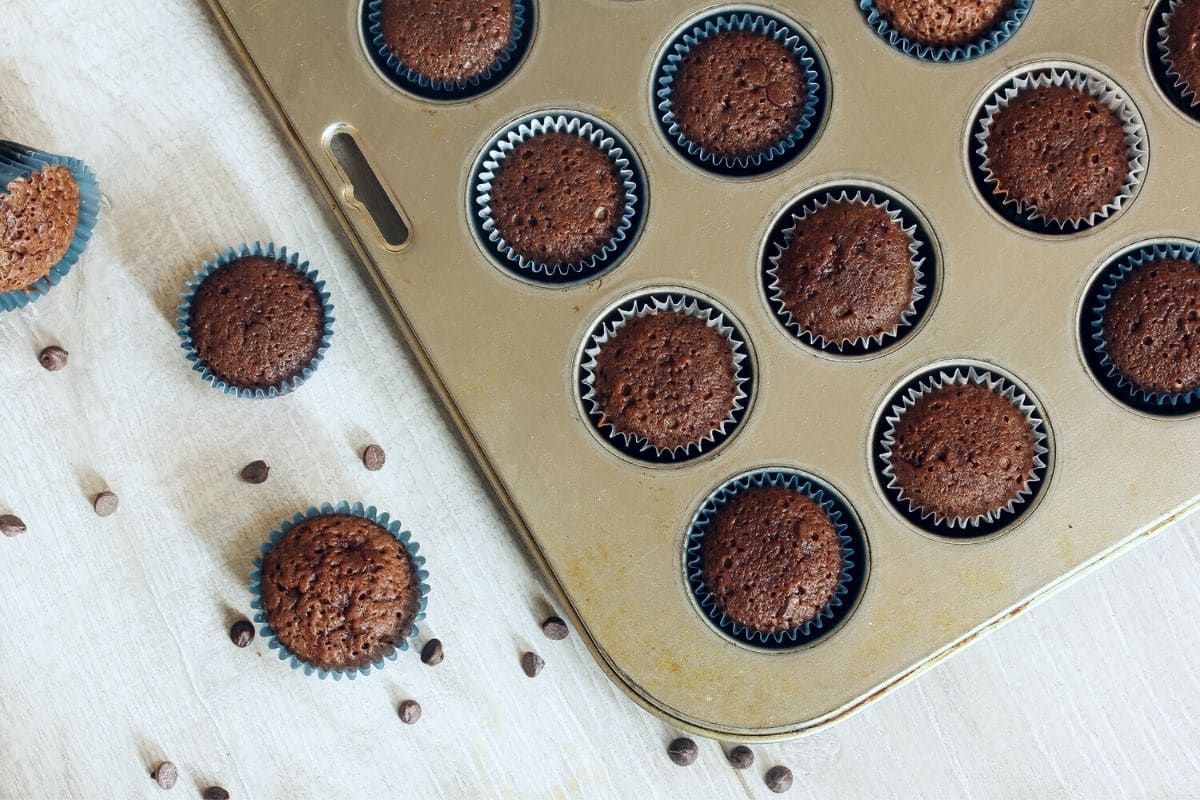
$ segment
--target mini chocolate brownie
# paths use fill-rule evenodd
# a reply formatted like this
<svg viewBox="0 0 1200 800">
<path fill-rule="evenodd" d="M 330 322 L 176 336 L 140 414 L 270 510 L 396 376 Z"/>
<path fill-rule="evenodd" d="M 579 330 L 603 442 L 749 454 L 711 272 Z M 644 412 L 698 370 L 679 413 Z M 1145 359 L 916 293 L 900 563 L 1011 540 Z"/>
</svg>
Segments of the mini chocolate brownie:
<svg viewBox="0 0 1200 800">
<path fill-rule="evenodd" d="M 672 112 L 681 131 L 688 140 L 714 154 L 727 157 L 743 157 L 763 152 L 780 143 L 793 133 L 801 118 L 807 95 L 805 78 L 794 54 L 780 42 L 762 33 L 732 31 L 717 34 L 702 41 L 682 58 L 671 92 Z"/>
<path fill-rule="evenodd" d="M 801 327 L 832 342 L 843 343 L 896 331 L 913 300 L 915 273 L 909 249 L 910 239 L 886 211 L 870 205 L 840 200 L 821 208 L 798 223 L 791 240 L 778 259 L 777 278 L 780 302 Z"/>
<path fill-rule="evenodd" d="M 1171 70 L 1178 75 L 1179 81 L 1193 94 L 1190 98 L 1192 106 L 1200 106 L 1200 0 L 1183 0 L 1172 13 L 1167 28 L 1167 61 Z"/>
<path fill-rule="evenodd" d="M 47 275 L 65 256 L 74 237 L 80 210 L 80 197 L 78 184 L 68 167 L 57 165 L 37 170 L 28 177 L 13 179 L 0 196 L 0 292 L 23 290 Z"/>
<path fill-rule="evenodd" d="M 806 494 L 783 487 L 765 486 L 742 491 L 717 512 L 700 548 L 702 577 L 720 609 L 731 619 L 757 632 L 772 633 L 793 630 L 816 618 L 835 596 L 843 566 L 842 543 L 834 525 L 824 510 Z"/>
<path fill-rule="evenodd" d="M 269 257 L 246 256 L 233 261 L 210 274 L 195 293 L 189 315 L 191 337 L 197 355 L 213 374 L 230 384 L 245 389 L 266 388 L 300 375 L 318 353 L 324 326 L 324 310 L 318 291 L 308 278 L 290 265 Z"/>
<path fill-rule="evenodd" d="M 1088 93 L 1068 87 L 1050 86 L 1024 90 L 995 115 L 987 143 L 987 157 L 995 182 L 995 193 L 1033 208 L 1045 219 L 1060 222 L 1083 220 L 1117 199 L 1129 171 L 1128 151 L 1121 121 L 1112 110 Z"/>
<path fill-rule="evenodd" d="M 381 15 L 383 38 L 401 64 L 419 75 L 445 82 L 466 80 L 483 74 L 500 57 L 512 36 L 514 20 L 513 0 L 383 0 Z"/>
<path fill-rule="evenodd" d="M 683 313 L 664 311 L 630 319 L 600 350 L 596 358 L 594 389 L 601 412 L 600 425 L 610 425 L 619 433 L 634 434 L 660 448 L 676 448 L 698 443 L 719 428 L 734 410 L 737 387 L 732 349 L 727 339 L 700 318 Z"/>
<path fill-rule="evenodd" d="M 261 585 L 262 606 L 272 632 L 284 646 L 303 661 L 326 670 L 342 670 L 365 666 L 390 653 L 409 633 L 419 607 L 420 585 L 412 561 L 403 545 L 385 529 L 371 521 L 348 514 L 333 514 L 309 518 L 289 530 L 263 558 Z"/>
<path fill-rule="evenodd" d="M 884 18 L 903 36 L 913 41 L 932 46 L 956 46 L 968 44 L 981 38 L 997 25 L 1012 5 L 1012 0 L 876 0 L 875 5 Z"/>
<path fill-rule="evenodd" d="M 944 517 L 968 519 L 1001 510 L 1020 495 L 1035 470 L 1035 436 L 1026 416 L 1009 400 L 985 386 L 968 384 L 943 386 L 923 395 L 912 408 L 903 414 L 896 425 L 890 463 L 898 486 L 918 511 L 935 513 Z"/>
<path fill-rule="evenodd" d="M 1164 259 L 1146 263 L 1138 267 L 1121 282 L 1109 303 L 1104 320 L 1104 339 L 1109 356 L 1117 370 L 1136 386 L 1148 392 L 1170 395 L 1188 392 L 1200 387 L 1200 266 L 1190 261 Z"/>
<path fill-rule="evenodd" d="M 583 137 L 571 133 L 551 132 L 535 136 L 517 145 L 501 163 L 492 182 L 490 207 L 499 233 L 518 255 L 535 262 L 555 266 L 580 262 L 598 254 L 615 235 L 625 210 L 626 200 L 623 183 L 611 158 L 597 146 Z"/>
</svg>

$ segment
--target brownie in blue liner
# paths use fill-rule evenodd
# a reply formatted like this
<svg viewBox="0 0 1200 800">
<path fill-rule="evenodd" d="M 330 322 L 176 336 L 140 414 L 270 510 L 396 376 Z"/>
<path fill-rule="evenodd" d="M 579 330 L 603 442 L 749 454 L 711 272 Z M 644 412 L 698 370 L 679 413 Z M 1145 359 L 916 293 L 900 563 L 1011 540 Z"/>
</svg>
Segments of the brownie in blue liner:
<svg viewBox="0 0 1200 800">
<path fill-rule="evenodd" d="M 0 312 L 20 309 L 46 294 L 64 278 L 78 261 L 89 242 L 99 214 L 100 191 L 94 174 L 81 160 L 49 153 L 8 141 L 0 141 L 0 214 L 4 219 L 0 240 Z"/>
<path fill-rule="evenodd" d="M 824 118 L 829 96 L 827 73 L 814 46 L 794 22 L 763 12 L 722 11 L 709 14 L 688 25 L 670 42 L 660 58 L 656 73 L 655 108 L 663 135 L 681 155 L 706 170 L 731 177 L 746 177 L 773 171 L 801 155 L 812 142 Z"/>
<path fill-rule="evenodd" d="M 1008 41 L 1020 28 L 1032 8 L 1033 0 L 954 0 L 950 2 L 927 0 L 858 0 L 858 5 L 869 26 L 889 45 L 908 56 L 926 61 L 951 63 L 969 60 L 989 53 Z"/>
<path fill-rule="evenodd" d="M 338 680 L 368 674 L 408 649 L 427 610 L 429 589 L 425 558 L 418 554 L 419 546 L 398 521 L 370 506 L 342 501 L 335 506 L 327 503 L 292 516 L 271 533 L 250 575 L 253 608 L 260 631 L 281 659 L 310 675 Z"/>
<path fill-rule="evenodd" d="M 1140 244 L 1113 258 L 1094 280 L 1085 299 L 1084 331 L 1085 351 L 1090 368 L 1104 387 L 1122 402 L 1149 413 L 1164 415 L 1188 414 L 1200 407 L 1200 243 L 1183 240 L 1169 240 Z"/>
<path fill-rule="evenodd" d="M 1200 0 L 1160 0 L 1153 9 L 1147 39 L 1147 55 L 1152 74 L 1159 87 L 1173 105 L 1194 121 L 1200 122 Z"/>
<path fill-rule="evenodd" d="M 469 98 L 483 93 L 499 84 L 515 70 L 530 45 L 534 27 L 534 0 L 368 0 L 363 6 L 362 23 L 368 52 L 378 68 L 399 87 L 426 99 L 451 101 Z"/>
<path fill-rule="evenodd" d="M 744 643 L 766 649 L 786 649 L 812 643 L 836 628 L 853 610 L 865 584 L 867 551 L 864 535 L 855 515 L 836 491 L 810 475 L 786 468 L 762 468 L 736 476 L 717 489 L 701 506 L 692 521 L 685 544 L 685 571 L 688 584 L 705 616 L 724 633 Z"/>
</svg>

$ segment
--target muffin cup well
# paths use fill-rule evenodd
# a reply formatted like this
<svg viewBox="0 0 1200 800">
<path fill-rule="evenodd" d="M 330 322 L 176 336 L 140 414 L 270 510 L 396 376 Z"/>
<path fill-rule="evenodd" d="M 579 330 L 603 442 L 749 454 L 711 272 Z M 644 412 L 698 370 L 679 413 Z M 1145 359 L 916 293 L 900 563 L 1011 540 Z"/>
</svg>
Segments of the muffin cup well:
<svg viewBox="0 0 1200 800">
<path fill-rule="evenodd" d="M 760 12 L 719 11 L 704 16 L 689 24 L 672 38 L 659 60 L 655 73 L 656 99 L 655 109 L 660 128 L 673 147 L 687 159 L 705 170 L 733 177 L 751 176 L 772 171 L 799 156 L 808 148 L 820 127 L 828 103 L 827 74 L 812 43 L 796 24 L 776 15 Z M 731 157 L 713 153 L 687 138 L 677 123 L 673 110 L 672 96 L 675 77 L 683 60 L 699 43 L 716 35 L 733 31 L 752 32 L 769 36 L 792 52 L 805 77 L 806 93 L 804 110 L 793 131 L 783 140 L 767 150 L 745 156 Z"/>
<path fill-rule="evenodd" d="M 830 487 L 811 475 L 784 467 L 773 467 L 749 471 L 726 481 L 705 500 L 692 519 L 685 540 L 684 567 L 686 581 L 702 613 L 714 626 L 733 639 L 755 647 L 774 650 L 790 649 L 810 644 L 830 633 L 853 612 L 865 584 L 867 556 L 865 537 L 860 524 L 846 502 Z M 765 486 L 782 487 L 805 494 L 823 509 L 835 527 L 842 545 L 842 572 L 832 600 L 813 619 L 794 629 L 776 632 L 763 632 L 748 627 L 728 617 L 705 582 L 702 566 L 702 549 L 705 536 L 720 509 L 744 491 Z"/>
<path fill-rule="evenodd" d="M 554 111 L 528 115 L 506 126 L 487 142 L 472 171 L 468 190 L 475 232 L 484 248 L 501 267 L 523 278 L 537 283 L 554 284 L 574 283 L 594 278 L 616 266 L 635 241 L 645 214 L 645 188 L 644 174 L 631 147 L 619 133 L 598 119 L 578 112 Z M 519 144 L 546 133 L 565 133 L 575 135 L 592 143 L 607 155 L 617 170 L 625 191 L 625 208 L 614 235 L 599 251 L 585 260 L 564 264 L 547 264 L 528 259 L 518 254 L 499 232 L 491 208 L 492 181 L 505 160 Z"/>
<path fill-rule="evenodd" d="M 503 82 L 516 68 L 529 47 L 534 32 L 535 0 L 513 0 L 513 22 L 511 35 L 505 47 L 495 61 L 479 75 L 452 81 L 445 81 L 420 74 L 404 65 L 385 41 L 382 26 L 382 0 L 364 0 L 361 21 L 366 49 L 371 59 L 383 75 L 400 88 L 425 99 L 448 101 L 463 100 L 486 92 Z"/>
<path fill-rule="evenodd" d="M 261 636 L 266 637 L 270 648 L 277 651 L 280 660 L 288 661 L 293 669 L 302 669 L 306 675 L 317 674 L 320 679 L 331 677 L 335 680 L 352 679 L 382 668 L 386 661 L 395 661 L 399 652 L 408 650 L 411 641 L 419 634 L 417 622 L 425 618 L 429 595 L 428 572 L 424 567 L 426 559 L 418 554 L 419 546 L 413 539 L 411 533 L 403 528 L 399 520 L 391 519 L 387 513 L 379 513 L 374 506 L 364 506 L 359 502 L 352 504 L 344 500 L 335 505 L 324 503 L 320 508 L 310 507 L 305 513 L 297 513 L 289 520 L 284 520 L 261 547 L 261 556 L 255 559 L 250 575 L 251 607 L 257 611 L 253 620 L 259 624 Z M 388 532 L 403 545 L 411 561 L 419 586 L 418 608 L 406 637 L 391 650 L 372 664 L 345 670 L 327 670 L 308 663 L 292 652 L 278 640 L 270 626 L 263 605 L 261 591 L 262 571 L 265 557 L 290 529 L 309 519 L 336 514 L 357 516 L 374 523 Z"/>
<path fill-rule="evenodd" d="M 177 310 L 177 332 L 187 359 L 203 380 L 224 393 L 245 398 L 272 398 L 291 392 L 308 380 L 318 367 L 330 345 L 335 320 L 329 292 L 324 290 L 325 282 L 319 278 L 318 271 L 309 269 L 308 261 L 301 262 L 298 252 L 289 252 L 285 246 L 277 250 L 273 241 L 264 245 L 256 241 L 253 246 L 243 243 L 236 248 L 228 247 L 224 253 L 215 253 L 187 283 Z M 251 256 L 261 256 L 286 264 L 305 277 L 313 286 L 321 300 L 323 313 L 323 331 L 317 352 L 302 372 L 266 388 L 244 388 L 227 382 L 212 372 L 196 351 L 191 332 L 191 306 L 200 287 L 210 275 L 234 261 Z"/>
<path fill-rule="evenodd" d="M 1170 240 L 1142 243 L 1124 251 L 1108 262 L 1093 280 L 1086 297 L 1083 330 L 1085 359 L 1096 378 L 1109 393 L 1125 404 L 1148 413 L 1165 416 L 1186 415 L 1200 409 L 1200 387 L 1186 392 L 1169 394 L 1145 391 L 1124 376 L 1110 358 L 1105 337 L 1105 320 L 1109 304 L 1122 282 L 1136 270 L 1156 261 L 1171 259 L 1187 261 L 1200 265 L 1200 243 L 1183 240 Z"/>
<path fill-rule="evenodd" d="M 45 152 L 12 142 L 0 140 L 0 192 L 6 192 L 8 184 L 19 178 L 27 178 L 35 172 L 48 167 L 63 166 L 70 170 L 78 186 L 80 199 L 80 206 L 75 232 L 65 254 L 47 273 L 25 288 L 0 293 L 0 312 L 21 309 L 46 294 L 68 274 L 84 252 L 93 232 L 99 215 L 100 191 L 95 175 L 85 163 L 77 159 Z"/>
<path fill-rule="evenodd" d="M 1185 81 L 1174 66 L 1170 49 L 1168 45 L 1169 27 L 1173 16 L 1182 5 L 1182 0 L 1160 0 L 1153 13 L 1150 34 L 1149 51 L 1151 70 L 1159 86 L 1170 101 L 1184 113 L 1196 121 L 1200 121 L 1200 86 L 1192 86 Z"/>
<path fill-rule="evenodd" d="M 1047 474 L 1048 438 L 1047 427 L 1036 404 L 1024 390 L 1008 378 L 993 371 L 968 365 L 960 366 L 951 365 L 927 372 L 909 381 L 890 397 L 875 434 L 876 470 L 887 497 L 894 507 L 916 524 L 932 533 L 948 536 L 975 538 L 994 533 L 1016 520 L 1038 491 Z M 939 388 L 968 384 L 982 386 L 1008 400 L 1026 418 L 1034 437 L 1033 468 L 1017 495 L 1002 507 L 971 517 L 949 517 L 921 508 L 905 494 L 895 477 L 892 466 L 895 429 L 903 415 L 913 408 L 922 397 Z"/>
<path fill-rule="evenodd" d="M 623 302 L 608 313 L 592 330 L 584 344 L 579 365 L 579 390 L 586 416 L 605 441 L 619 451 L 633 458 L 653 463 L 668 464 L 678 463 L 697 458 L 715 449 L 731 436 L 744 418 L 753 388 L 753 369 L 745 339 L 736 323 L 728 313 L 697 297 L 680 292 L 665 291 L 640 294 Z M 597 358 L 604 346 L 632 319 L 644 317 L 661 312 L 674 312 L 696 317 L 718 332 L 728 343 L 732 352 L 734 375 L 736 386 L 733 407 L 720 426 L 697 442 L 674 448 L 660 448 L 638 435 L 617 430 L 611 423 L 602 423 L 602 408 L 595 389 Z"/>
<path fill-rule="evenodd" d="M 978 146 L 971 152 L 971 167 L 976 187 L 987 203 L 1002 217 L 1025 229 L 1038 233 L 1058 235 L 1076 233 L 1095 226 L 1118 213 L 1132 201 L 1144 180 L 1148 158 L 1148 142 L 1142 117 L 1126 93 L 1112 81 L 1096 72 L 1080 65 L 1055 65 L 1037 66 L 1024 70 L 1008 79 L 994 91 L 977 112 L 971 138 Z M 1083 218 L 1062 221 L 1047 219 L 1033 207 L 1001 194 L 989 160 L 988 141 L 996 115 L 1008 106 L 1022 91 L 1050 87 L 1065 87 L 1086 93 L 1113 111 L 1122 124 L 1127 149 L 1128 169 L 1118 196 L 1101 209 Z"/>
<path fill-rule="evenodd" d="M 1009 40 L 1019 29 L 1028 15 L 1034 0 L 1016 0 L 995 26 L 984 35 L 964 45 L 932 45 L 919 42 L 907 37 L 894 28 L 877 6 L 875 0 L 858 0 L 858 4 L 868 25 L 889 45 L 908 56 L 926 61 L 951 63 L 965 61 L 982 56 L 996 49 Z"/>
<path fill-rule="evenodd" d="M 930 252 L 930 244 L 923 239 L 914 216 L 901 202 L 880 191 L 864 187 L 847 187 L 827 190 L 800 199 L 787 214 L 789 221 L 768 243 L 767 265 L 764 271 L 764 284 L 769 305 L 783 326 L 798 339 L 820 350 L 849 355 L 860 355 L 878 351 L 898 340 L 919 321 L 921 310 L 927 306 L 926 299 L 928 290 L 925 273 L 926 253 Z M 849 203 L 877 208 L 888 214 L 899 229 L 908 237 L 910 260 L 914 270 L 912 300 L 894 329 L 869 337 L 861 337 L 851 340 L 832 341 L 807 329 L 785 308 L 778 273 L 780 260 L 792 241 L 798 225 L 814 214 L 836 203 Z"/>
</svg>

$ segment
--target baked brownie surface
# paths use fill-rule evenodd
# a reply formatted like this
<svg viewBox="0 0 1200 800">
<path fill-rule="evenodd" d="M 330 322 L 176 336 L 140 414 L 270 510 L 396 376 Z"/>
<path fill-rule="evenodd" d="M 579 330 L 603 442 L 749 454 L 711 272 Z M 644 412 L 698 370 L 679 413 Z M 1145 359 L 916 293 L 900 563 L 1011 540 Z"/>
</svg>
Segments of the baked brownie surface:
<svg viewBox="0 0 1200 800">
<path fill-rule="evenodd" d="M 885 19 L 904 37 L 923 44 L 934 46 L 956 46 L 968 44 L 981 38 L 996 26 L 1012 6 L 1012 0 L 876 0 L 876 7 Z"/>
<path fill-rule="evenodd" d="M 74 237 L 80 210 L 79 188 L 70 170 L 66 166 L 56 165 L 35 171 L 27 178 L 18 178 L 10 182 L 0 197 L 0 291 L 24 290 L 49 273 L 65 256 Z"/>
<path fill-rule="evenodd" d="M 1200 266 L 1190 261 L 1164 259 L 1146 263 L 1135 269 L 1121 282 L 1110 301 L 1104 322 L 1104 338 L 1109 355 L 1117 370 L 1138 387 L 1148 392 L 1172 395 L 1191 391 L 1200 387 Z"/>
<path fill-rule="evenodd" d="M 464 80 L 481 75 L 500 57 L 512 36 L 514 21 L 513 0 L 384 0 L 381 11 L 381 25 L 385 42 L 404 66 L 423 76 L 447 82 Z"/>
</svg>

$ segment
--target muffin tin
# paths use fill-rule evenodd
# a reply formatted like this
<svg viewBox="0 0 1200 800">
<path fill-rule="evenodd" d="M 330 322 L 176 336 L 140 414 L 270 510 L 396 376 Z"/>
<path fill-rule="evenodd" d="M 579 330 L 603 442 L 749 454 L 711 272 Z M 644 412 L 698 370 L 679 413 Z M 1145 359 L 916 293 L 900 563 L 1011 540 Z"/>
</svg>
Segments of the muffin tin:
<svg viewBox="0 0 1200 800">
<path fill-rule="evenodd" d="M 1193 194 L 1200 185 L 1200 129 L 1156 88 L 1148 47 L 1152 10 L 1133 0 L 1108 3 L 1101 15 L 1085 0 L 1038 0 L 1003 47 L 957 63 L 933 63 L 894 48 L 868 25 L 858 0 L 726 6 L 679 0 L 536 0 L 529 47 L 505 79 L 470 100 L 438 101 L 400 87 L 376 68 L 363 32 L 363 4 L 284 0 L 209 0 L 218 20 L 375 280 L 412 348 L 536 561 L 542 566 L 599 664 L 630 697 L 680 728 L 724 739 L 760 740 L 793 736 L 840 720 L 1197 504 L 1200 420 L 1129 406 L 1089 368 L 1086 295 L 1110 261 L 1145 240 L 1195 240 L 1200 233 Z M 704 612 L 689 585 L 686 554 L 690 528 L 707 499 L 733 479 L 765 470 L 802 474 L 832 491 L 861 530 L 861 575 L 847 611 L 820 638 L 770 649 L 728 635 Z M 1079 64 L 1119 84 L 1141 114 L 1149 150 L 1138 195 L 1103 225 L 1052 237 L 1024 230 L 991 211 L 973 183 L 970 158 L 976 113 L 998 84 L 1034 64 Z M 559 286 L 538 285 L 497 266 L 471 214 L 474 167 L 497 133 L 523 118 L 560 110 L 592 117 L 622 137 L 643 173 L 646 215 L 618 264 L 599 275 Z M 595 428 L 580 397 L 580 360 L 586 338 L 616 306 L 636 295 L 684 292 L 729 312 L 745 340 L 754 382 L 751 400 L 733 435 L 701 457 L 670 464 L 646 463 L 614 448 Z M 875 433 L 895 394 L 915 378 L 957 364 L 1005 375 L 1036 401 L 1049 441 L 1044 480 L 1012 520 L 983 536 L 953 537 L 931 532 L 893 506 L 879 475 Z M 763 284 L 764 254 L 788 208 L 817 189 L 852 185 L 877 186 L 902 199 L 923 227 L 936 267 L 919 324 L 878 353 L 818 351 L 789 333 L 776 317 Z M 828 86 L 827 104 L 802 154 L 764 176 L 720 176 L 691 162 L 664 133 L 655 109 L 658 68 L 673 37 L 699 19 L 720 12 L 767 12 L 795 22 L 821 60 Z"/>
</svg>

